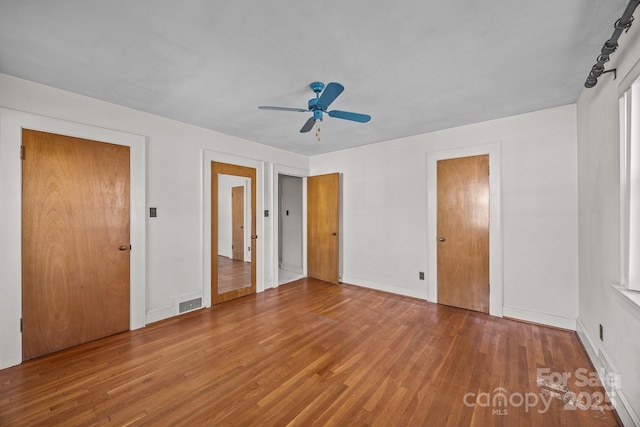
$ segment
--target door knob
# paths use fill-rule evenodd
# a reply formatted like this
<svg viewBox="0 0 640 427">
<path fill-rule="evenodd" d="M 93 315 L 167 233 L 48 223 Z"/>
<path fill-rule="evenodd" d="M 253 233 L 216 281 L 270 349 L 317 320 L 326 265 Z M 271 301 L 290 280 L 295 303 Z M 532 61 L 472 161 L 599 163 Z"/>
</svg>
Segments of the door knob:
<svg viewBox="0 0 640 427">
<path fill-rule="evenodd" d="M 124 251 L 127 250 L 128 246 L 126 245 L 121 245 L 119 248 L 120 251 Z"/>
<path fill-rule="evenodd" d="M 440 242 L 444 242 L 445 240 L 445 238 L 443 237 L 439 237 L 438 240 Z"/>
</svg>

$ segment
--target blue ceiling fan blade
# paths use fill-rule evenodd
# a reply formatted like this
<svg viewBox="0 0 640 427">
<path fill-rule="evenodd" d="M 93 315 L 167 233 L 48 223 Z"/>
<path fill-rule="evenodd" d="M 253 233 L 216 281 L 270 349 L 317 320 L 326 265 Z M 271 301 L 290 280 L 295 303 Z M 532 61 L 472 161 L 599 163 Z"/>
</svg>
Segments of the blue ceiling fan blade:
<svg viewBox="0 0 640 427">
<path fill-rule="evenodd" d="M 327 107 L 343 92 L 344 88 L 340 83 L 332 82 L 330 84 L 329 82 L 319 98 L 316 105 L 318 105 L 319 109 L 326 110 Z"/>
<path fill-rule="evenodd" d="M 257 108 L 265 110 L 286 111 L 301 112 L 306 112 L 310 111 L 308 109 L 296 108 L 285 107 L 267 106 L 260 106 Z"/>
<path fill-rule="evenodd" d="M 310 131 L 313 127 L 315 123 L 315 119 L 312 115 L 312 117 L 310 117 L 300 130 L 300 133 L 305 133 Z"/>
<path fill-rule="evenodd" d="M 350 112 L 338 110 L 334 110 L 327 113 L 330 117 L 338 118 L 363 123 L 370 121 L 371 117 L 370 115 Z"/>
</svg>

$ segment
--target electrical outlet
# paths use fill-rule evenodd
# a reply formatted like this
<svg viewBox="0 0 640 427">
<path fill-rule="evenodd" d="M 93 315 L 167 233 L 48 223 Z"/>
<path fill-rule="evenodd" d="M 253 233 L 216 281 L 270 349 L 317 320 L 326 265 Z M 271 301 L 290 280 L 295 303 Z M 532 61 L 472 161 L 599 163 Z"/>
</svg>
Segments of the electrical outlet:
<svg viewBox="0 0 640 427">
<path fill-rule="evenodd" d="M 424 276 L 424 272 L 419 272 L 419 280 L 423 280 L 425 279 Z"/>
<path fill-rule="evenodd" d="M 599 337 L 602 342 L 603 340 L 603 325 L 601 324 L 599 324 Z"/>
</svg>

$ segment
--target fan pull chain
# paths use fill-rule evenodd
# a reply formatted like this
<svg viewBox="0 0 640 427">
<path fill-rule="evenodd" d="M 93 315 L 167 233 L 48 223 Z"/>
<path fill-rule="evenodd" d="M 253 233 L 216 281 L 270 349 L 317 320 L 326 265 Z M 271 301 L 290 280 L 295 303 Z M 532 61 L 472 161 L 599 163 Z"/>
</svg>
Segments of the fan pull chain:
<svg viewBox="0 0 640 427">
<path fill-rule="evenodd" d="M 320 130 L 319 123 L 316 127 L 316 137 L 318 142 L 320 142 Z"/>
</svg>

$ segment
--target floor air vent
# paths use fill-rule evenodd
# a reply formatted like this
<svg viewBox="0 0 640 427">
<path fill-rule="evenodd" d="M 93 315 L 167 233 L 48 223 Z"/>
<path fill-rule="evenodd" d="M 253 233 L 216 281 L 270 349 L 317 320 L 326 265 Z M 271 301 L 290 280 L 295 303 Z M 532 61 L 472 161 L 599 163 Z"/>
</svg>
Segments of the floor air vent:
<svg viewBox="0 0 640 427">
<path fill-rule="evenodd" d="M 183 313 L 187 311 L 193 310 L 201 307 L 202 305 L 202 297 L 194 299 L 187 301 L 181 302 L 179 305 L 179 313 Z"/>
</svg>

